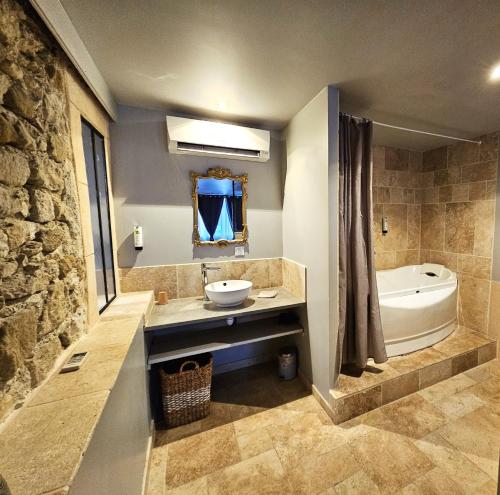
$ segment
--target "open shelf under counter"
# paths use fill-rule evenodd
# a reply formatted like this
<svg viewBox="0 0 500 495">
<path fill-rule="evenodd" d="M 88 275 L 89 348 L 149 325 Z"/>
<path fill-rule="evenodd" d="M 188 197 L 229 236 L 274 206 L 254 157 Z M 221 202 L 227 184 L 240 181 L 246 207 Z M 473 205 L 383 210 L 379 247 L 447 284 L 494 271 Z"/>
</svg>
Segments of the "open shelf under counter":
<svg viewBox="0 0 500 495">
<path fill-rule="evenodd" d="M 229 348 L 266 340 L 273 339 L 289 335 L 303 333 L 301 322 L 282 323 L 278 318 L 267 318 L 254 321 L 228 326 L 205 330 L 180 331 L 154 339 L 150 351 L 148 362 L 149 366 L 166 361 Z"/>
<path fill-rule="evenodd" d="M 163 329 L 213 321 L 222 321 L 230 317 L 247 316 L 259 313 L 270 312 L 289 308 L 300 307 L 306 301 L 294 295 L 284 287 L 276 288 L 278 292 L 275 298 L 260 298 L 256 297 L 262 290 L 253 290 L 251 294 L 243 304 L 234 308 L 217 308 L 214 303 L 204 301 L 202 297 L 179 299 L 174 299 L 165 305 L 156 305 L 151 312 L 144 327 L 146 332 Z"/>
</svg>

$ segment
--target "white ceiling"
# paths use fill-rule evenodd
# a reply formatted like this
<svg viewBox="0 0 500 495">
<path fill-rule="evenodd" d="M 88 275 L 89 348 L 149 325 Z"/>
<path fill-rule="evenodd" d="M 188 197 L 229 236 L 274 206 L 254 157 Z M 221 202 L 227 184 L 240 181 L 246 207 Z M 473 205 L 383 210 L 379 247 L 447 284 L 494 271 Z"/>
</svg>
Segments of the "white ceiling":
<svg viewBox="0 0 500 495">
<path fill-rule="evenodd" d="M 383 122 L 464 137 L 471 137 L 500 129 L 500 82 L 493 84 L 487 78 L 492 64 L 500 62 L 500 6 L 497 0 L 327 0 L 321 1 L 281 0 L 60 0 L 119 103 L 188 113 L 274 128 L 282 128 L 298 110 L 326 85 L 332 84 L 340 88 L 342 110 Z M 388 132 L 377 126 L 376 137 L 379 142 L 427 150 L 441 144 L 443 140 L 397 131 Z"/>
</svg>

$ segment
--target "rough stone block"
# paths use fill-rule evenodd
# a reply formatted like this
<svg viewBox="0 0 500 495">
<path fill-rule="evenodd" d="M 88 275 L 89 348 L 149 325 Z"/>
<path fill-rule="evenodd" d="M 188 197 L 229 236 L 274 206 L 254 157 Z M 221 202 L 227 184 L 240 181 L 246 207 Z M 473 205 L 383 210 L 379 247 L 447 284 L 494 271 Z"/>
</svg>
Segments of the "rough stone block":
<svg viewBox="0 0 500 495">
<path fill-rule="evenodd" d="M 56 250 L 60 246 L 67 242 L 70 237 L 69 230 L 66 224 L 59 222 L 52 222 L 43 227 L 39 235 L 39 238 L 42 243 L 43 247 L 43 251 L 47 253 Z"/>
<path fill-rule="evenodd" d="M 49 222 L 55 219 L 55 213 L 53 200 L 52 195 L 48 192 L 42 189 L 35 189 L 30 192 L 32 206 L 30 215 L 30 219 L 36 222 L 44 223 Z"/>
<path fill-rule="evenodd" d="M 2 320 L 0 324 L 0 381 L 6 381 L 13 377 L 17 369 L 22 363 L 26 359 L 33 355 L 33 351 L 37 341 L 37 324 L 38 316 L 36 307 L 31 307 L 18 311 L 13 315 Z"/>
<path fill-rule="evenodd" d="M 9 188 L 0 184 L 0 217 L 26 217 L 29 213 L 29 193 L 23 188 Z"/>
<path fill-rule="evenodd" d="M 35 118 L 37 110 L 41 103 L 38 95 L 34 94 L 20 84 L 16 84 L 11 86 L 4 96 L 4 104 L 14 112 L 29 120 L 31 120 Z"/>
<path fill-rule="evenodd" d="M 30 175 L 30 169 L 28 159 L 25 154 L 8 145 L 4 147 L 0 147 L 0 182 L 10 186 L 24 186 Z"/>
<path fill-rule="evenodd" d="M 64 168 L 59 164 L 52 160 L 44 153 L 37 153 L 33 158 L 31 162 L 31 169 L 30 182 L 36 186 L 45 188 L 52 191 L 60 191 L 63 189 L 65 172 Z"/>
</svg>

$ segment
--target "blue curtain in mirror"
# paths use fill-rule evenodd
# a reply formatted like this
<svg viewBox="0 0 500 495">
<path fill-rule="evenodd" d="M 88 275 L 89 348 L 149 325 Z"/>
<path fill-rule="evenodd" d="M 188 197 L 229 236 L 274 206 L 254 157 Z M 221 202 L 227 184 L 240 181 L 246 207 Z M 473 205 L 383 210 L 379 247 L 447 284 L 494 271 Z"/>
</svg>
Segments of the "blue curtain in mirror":
<svg viewBox="0 0 500 495">
<path fill-rule="evenodd" d="M 198 194 L 198 207 L 206 229 L 209 234 L 211 242 L 214 240 L 214 236 L 219 220 L 225 197 L 218 195 L 206 195 Z"/>
<path fill-rule="evenodd" d="M 232 223 L 232 217 L 230 205 L 230 198 L 223 197 L 223 203 L 218 221 L 217 222 L 216 228 L 212 238 L 206 227 L 205 222 L 199 210 L 198 215 L 198 230 L 201 241 L 220 240 L 230 240 L 234 239 L 234 233 Z"/>
</svg>

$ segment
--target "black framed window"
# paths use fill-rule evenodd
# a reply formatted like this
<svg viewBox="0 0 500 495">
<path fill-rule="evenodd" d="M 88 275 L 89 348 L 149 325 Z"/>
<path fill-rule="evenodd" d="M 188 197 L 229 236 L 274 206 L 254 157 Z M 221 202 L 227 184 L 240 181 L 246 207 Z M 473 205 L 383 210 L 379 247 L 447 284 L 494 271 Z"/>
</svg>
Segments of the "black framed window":
<svg viewBox="0 0 500 495">
<path fill-rule="evenodd" d="M 90 209 L 95 261 L 98 309 L 100 314 L 116 296 L 116 291 L 111 230 L 110 214 L 104 139 L 88 122 L 82 119 L 82 134 L 90 203 Z"/>
</svg>

